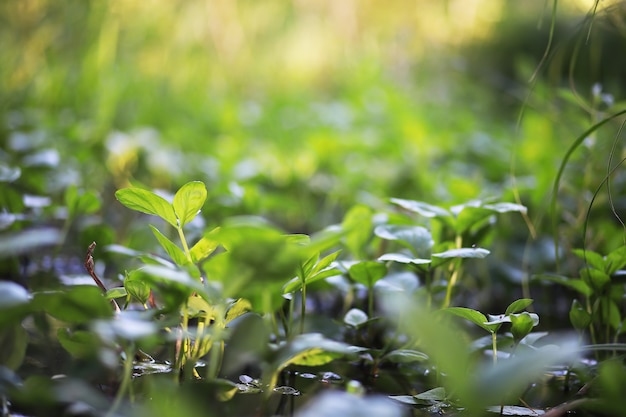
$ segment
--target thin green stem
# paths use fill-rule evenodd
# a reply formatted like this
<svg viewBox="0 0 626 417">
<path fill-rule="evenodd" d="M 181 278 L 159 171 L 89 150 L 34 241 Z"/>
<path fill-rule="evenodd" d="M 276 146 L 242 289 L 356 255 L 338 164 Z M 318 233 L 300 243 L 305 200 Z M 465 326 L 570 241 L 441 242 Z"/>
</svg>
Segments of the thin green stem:
<svg viewBox="0 0 626 417">
<path fill-rule="evenodd" d="M 179 237 L 181 241 L 185 255 L 188 261 L 191 263 L 193 262 L 189 248 L 187 244 L 185 236 L 182 227 L 178 227 L 177 229 Z"/>
<path fill-rule="evenodd" d="M 496 332 L 492 332 L 492 359 L 494 367 L 496 364 L 497 366 L 497 337 Z"/>
<path fill-rule="evenodd" d="M 124 350 L 125 356 L 122 380 L 119 388 L 117 392 L 113 403 L 106 415 L 106 417 L 112 417 L 120 406 L 123 399 L 127 391 L 130 393 L 130 384 L 132 379 L 134 348 L 132 344 L 128 348 Z M 131 392 L 131 403 L 133 399 Z"/>
</svg>

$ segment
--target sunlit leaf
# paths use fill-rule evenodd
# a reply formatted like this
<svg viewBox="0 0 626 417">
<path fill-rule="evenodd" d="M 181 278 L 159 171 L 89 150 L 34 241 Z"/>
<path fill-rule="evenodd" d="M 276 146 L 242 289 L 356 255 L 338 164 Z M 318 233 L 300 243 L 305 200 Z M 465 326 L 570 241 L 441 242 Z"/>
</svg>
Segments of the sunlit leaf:
<svg viewBox="0 0 626 417">
<path fill-rule="evenodd" d="M 422 216 L 430 218 L 437 217 L 450 217 L 451 213 L 446 209 L 423 202 L 396 198 L 391 198 L 390 201 L 395 204 L 405 209 L 416 213 Z"/>
<path fill-rule="evenodd" d="M 500 325 L 491 324 L 487 324 L 488 321 L 486 316 L 478 311 L 472 309 L 461 307 L 451 307 L 440 310 L 442 313 L 451 314 L 465 319 L 469 321 L 490 332 L 496 332 Z"/>
<path fill-rule="evenodd" d="M 407 264 L 411 263 L 414 264 L 428 264 L 432 262 L 430 259 L 413 258 L 413 257 L 406 255 L 402 253 L 387 253 L 382 255 L 378 259 L 379 261 L 384 262 L 389 261 Z"/>
<path fill-rule="evenodd" d="M 601 271 L 605 271 L 605 261 L 603 257 L 599 254 L 595 252 L 588 250 L 577 249 L 573 249 L 572 253 L 581 259 L 586 261 L 590 267 L 597 269 Z"/>
<path fill-rule="evenodd" d="M 202 261 L 209 257 L 217 248 L 219 246 L 219 242 L 214 238 L 215 234 L 219 232 L 219 228 L 216 228 L 202 237 L 190 250 L 191 257 L 194 263 L 197 263 Z"/>
<path fill-rule="evenodd" d="M 198 214 L 205 202 L 207 197 L 207 190 L 205 184 L 199 181 L 193 181 L 187 183 L 180 188 L 175 195 L 173 201 L 173 209 L 180 223 L 180 227 L 182 227 L 192 220 Z"/>
<path fill-rule="evenodd" d="M 444 258 L 484 258 L 489 255 L 490 251 L 482 248 L 459 248 L 457 249 L 451 249 L 443 252 L 437 253 L 432 254 L 433 257 Z"/>
<path fill-rule="evenodd" d="M 375 228 L 374 233 L 378 236 L 384 239 L 398 241 L 413 252 L 418 257 L 425 258 L 429 258 L 434 244 L 434 241 L 429 230 L 420 226 L 394 225 L 380 225 Z"/>
<path fill-rule="evenodd" d="M 115 195 L 118 201 L 125 206 L 133 210 L 152 215 L 156 215 L 164 220 L 174 227 L 178 227 L 178 223 L 174 209 L 170 203 L 163 198 L 152 192 L 138 188 L 126 188 L 116 191 Z"/>
<path fill-rule="evenodd" d="M 356 308 L 351 308 L 345 315 L 343 320 L 345 324 L 354 327 L 359 327 L 364 324 L 368 321 L 368 317 L 366 313 L 361 310 Z"/>
<path fill-rule="evenodd" d="M 511 331 L 516 341 L 520 341 L 522 339 L 532 331 L 532 328 L 538 324 L 538 316 L 536 322 L 535 317 L 531 316 L 531 313 L 524 312 L 519 314 L 511 314 L 510 317 L 512 326 L 511 327 Z"/>
<path fill-rule="evenodd" d="M 508 306 L 505 312 L 505 315 L 513 313 L 517 313 L 524 310 L 525 309 L 533 303 L 533 299 L 518 299 L 512 303 Z"/>
<path fill-rule="evenodd" d="M 59 230 L 51 228 L 37 228 L 39 229 L 27 230 L 3 235 L 0 239 L 0 259 L 13 256 L 32 251 L 42 247 L 56 245 L 60 243 L 62 239 L 62 235 Z"/>
<path fill-rule="evenodd" d="M 246 313 L 252 309 L 251 303 L 248 300 L 240 298 L 231 305 L 228 310 L 225 318 L 227 323 L 241 316 Z"/>
<path fill-rule="evenodd" d="M 358 205 L 351 208 L 345 216 L 342 223 L 342 227 L 345 233 L 344 241 L 347 248 L 356 258 L 360 257 L 361 252 L 366 243 L 369 241 L 372 231 L 372 211 L 368 206 Z"/>
<path fill-rule="evenodd" d="M 181 249 L 164 235 L 155 227 L 151 225 L 149 225 L 154 235 L 157 239 L 162 247 L 174 262 L 176 264 L 180 266 L 190 263 L 186 256 L 182 249 Z"/>
<path fill-rule="evenodd" d="M 444 387 L 437 387 L 416 395 L 414 397 L 421 400 L 435 402 L 440 401 L 444 401 L 446 398 L 446 391 Z"/>
<path fill-rule="evenodd" d="M 518 204 L 507 202 L 499 202 L 501 203 L 486 204 L 482 207 L 501 213 L 516 212 L 522 213 L 526 213 L 527 209 L 525 206 Z"/>
<path fill-rule="evenodd" d="M 609 275 L 611 275 L 623 268 L 626 267 L 626 246 L 620 246 L 619 248 L 609 253 L 606 257 L 605 262 L 606 268 L 605 272 Z"/>
</svg>

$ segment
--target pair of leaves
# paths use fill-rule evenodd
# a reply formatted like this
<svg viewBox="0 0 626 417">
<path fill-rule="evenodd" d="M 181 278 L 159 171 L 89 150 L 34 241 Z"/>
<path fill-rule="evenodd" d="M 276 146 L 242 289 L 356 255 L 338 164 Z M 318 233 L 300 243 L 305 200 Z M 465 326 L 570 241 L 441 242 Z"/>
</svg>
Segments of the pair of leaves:
<svg viewBox="0 0 626 417">
<path fill-rule="evenodd" d="M 341 272 L 335 267 L 331 265 L 342 251 L 338 250 L 320 259 L 318 254 L 316 254 L 311 257 L 302 265 L 301 274 L 287 282 L 283 288 L 283 293 L 286 294 L 292 293 L 301 289 L 303 285 L 308 285 L 329 277 L 341 274 Z"/>
<path fill-rule="evenodd" d="M 205 186 L 202 182 L 196 181 L 185 183 L 176 193 L 171 204 L 162 197 L 150 191 L 137 188 L 127 188 L 118 190 L 115 195 L 119 202 L 133 210 L 152 215 L 158 216 L 176 228 L 181 228 L 195 218 L 206 201 L 207 195 L 207 191 Z"/>
<path fill-rule="evenodd" d="M 519 299 L 510 304 L 503 315 L 488 315 L 488 317 L 478 311 L 472 309 L 460 307 L 449 307 L 440 311 L 463 318 L 477 325 L 490 333 L 496 333 L 503 323 L 512 323 L 512 332 L 516 340 L 520 340 L 528 334 L 539 322 L 539 318 L 535 313 L 520 312 L 527 308 L 534 300 L 528 299 Z"/>
<path fill-rule="evenodd" d="M 454 230 L 457 235 L 461 235 L 476 225 L 493 215 L 511 212 L 527 213 L 527 208 L 521 205 L 507 202 L 485 204 L 481 201 L 473 201 L 462 205 L 454 206 L 449 210 L 423 202 L 396 198 L 392 198 L 391 202 L 407 210 L 418 214 L 427 218 L 435 218 L 440 220 Z"/>
</svg>

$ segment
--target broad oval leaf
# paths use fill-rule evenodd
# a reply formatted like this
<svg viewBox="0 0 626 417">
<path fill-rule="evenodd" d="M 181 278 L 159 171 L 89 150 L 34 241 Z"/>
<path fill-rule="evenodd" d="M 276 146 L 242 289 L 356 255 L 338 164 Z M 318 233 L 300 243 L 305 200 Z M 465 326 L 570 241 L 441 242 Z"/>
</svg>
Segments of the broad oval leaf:
<svg viewBox="0 0 626 417">
<path fill-rule="evenodd" d="M 591 323 L 592 318 L 588 311 L 584 307 L 577 299 L 574 299 L 571 307 L 569 313 L 570 322 L 571 322 L 575 329 L 581 331 L 586 329 Z"/>
<path fill-rule="evenodd" d="M 432 254 L 433 257 L 442 258 L 477 258 L 481 259 L 485 257 L 490 254 L 489 250 L 482 248 L 459 248 L 455 249 L 451 249 L 443 252 Z"/>
<path fill-rule="evenodd" d="M 125 188 L 117 191 L 115 195 L 118 201 L 125 206 L 133 210 L 152 215 L 156 215 L 175 227 L 178 227 L 178 223 L 174 209 L 170 203 L 153 192 L 138 188 Z"/>
<path fill-rule="evenodd" d="M 521 340 L 532 331 L 532 328 L 538 324 L 538 316 L 534 317 L 531 313 L 524 312 L 519 314 L 511 314 L 511 332 L 516 342 Z"/>
<path fill-rule="evenodd" d="M 387 268 L 384 264 L 374 261 L 365 261 L 352 265 L 349 270 L 349 274 L 352 279 L 357 282 L 365 285 L 370 289 L 377 281 L 385 276 L 387 272 Z"/>
<path fill-rule="evenodd" d="M 420 226 L 396 225 L 380 225 L 375 228 L 374 233 L 381 238 L 388 240 L 395 240 L 400 242 L 411 250 L 416 256 L 425 258 L 430 257 L 431 248 L 433 247 L 434 241 L 429 230 Z"/>
<path fill-rule="evenodd" d="M 361 310 L 356 308 L 353 308 L 347 312 L 343 319 L 344 323 L 350 326 L 355 327 L 359 327 L 364 324 L 368 321 L 368 317 L 366 313 Z"/>
<path fill-rule="evenodd" d="M 518 299 L 512 303 L 508 306 L 505 312 L 505 314 L 519 313 L 525 309 L 533 303 L 533 299 Z"/>
<path fill-rule="evenodd" d="M 418 201 L 401 199 L 397 198 L 391 198 L 390 201 L 394 204 L 398 205 L 403 208 L 429 218 L 438 217 L 450 217 L 451 213 L 446 209 L 423 202 Z"/>
<path fill-rule="evenodd" d="M 478 311 L 467 308 L 461 307 L 451 307 L 440 310 L 441 312 L 454 315 L 465 319 L 492 333 L 496 331 L 499 327 L 499 325 L 494 325 L 487 322 L 487 317 L 483 314 Z"/>
<path fill-rule="evenodd" d="M 384 262 L 389 261 L 407 264 L 411 263 L 414 264 L 426 264 L 431 263 L 431 259 L 414 258 L 410 256 L 400 253 L 389 253 L 381 255 L 378 259 L 379 261 Z"/>
<path fill-rule="evenodd" d="M 203 261 L 211 255 L 219 245 L 219 242 L 213 238 L 214 234 L 219 232 L 219 227 L 206 234 L 190 249 L 190 252 L 193 262 L 196 263 Z"/>
<path fill-rule="evenodd" d="M 30 301 L 31 297 L 29 293 L 25 288 L 18 284 L 10 281 L 0 281 L 0 310 L 11 308 L 17 306 L 26 304 Z"/>
<path fill-rule="evenodd" d="M 193 181 L 187 183 L 180 188 L 176 193 L 173 200 L 173 209 L 179 221 L 179 227 L 182 227 L 193 219 L 198 214 L 205 202 L 207 197 L 207 190 L 205 184 L 199 181 Z"/>
</svg>

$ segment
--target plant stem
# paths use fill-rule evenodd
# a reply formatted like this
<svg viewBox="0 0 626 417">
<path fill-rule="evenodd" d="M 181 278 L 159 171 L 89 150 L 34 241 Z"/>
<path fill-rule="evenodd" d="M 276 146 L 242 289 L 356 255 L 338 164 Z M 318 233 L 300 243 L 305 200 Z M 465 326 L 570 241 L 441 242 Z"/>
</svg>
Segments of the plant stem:
<svg viewBox="0 0 626 417">
<path fill-rule="evenodd" d="M 442 308 L 446 308 L 449 307 L 451 300 L 451 296 L 452 290 L 455 285 L 459 275 L 460 267 L 460 260 L 455 261 L 450 264 L 451 274 L 447 287 L 444 302 Z M 462 237 L 459 235 L 457 235 L 455 241 L 455 247 L 459 250 L 462 246 Z"/>
<path fill-rule="evenodd" d="M 125 394 L 128 390 L 130 393 L 130 383 L 132 379 L 133 361 L 134 353 L 134 349 L 131 343 L 131 346 L 124 350 L 125 356 L 123 374 L 121 384 L 117 392 L 113 403 L 106 415 L 106 417 L 112 417 L 118 409 Z M 133 400 L 131 394 L 131 402 Z"/>
<path fill-rule="evenodd" d="M 178 227 L 177 229 L 179 237 L 181 241 L 182 246 L 187 259 L 190 263 L 193 263 L 189 248 L 187 244 L 185 236 L 182 227 Z"/>
<path fill-rule="evenodd" d="M 493 365 L 495 366 L 497 363 L 497 337 L 496 332 L 493 332 L 491 333 L 492 337 L 492 357 Z"/>
</svg>

